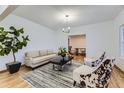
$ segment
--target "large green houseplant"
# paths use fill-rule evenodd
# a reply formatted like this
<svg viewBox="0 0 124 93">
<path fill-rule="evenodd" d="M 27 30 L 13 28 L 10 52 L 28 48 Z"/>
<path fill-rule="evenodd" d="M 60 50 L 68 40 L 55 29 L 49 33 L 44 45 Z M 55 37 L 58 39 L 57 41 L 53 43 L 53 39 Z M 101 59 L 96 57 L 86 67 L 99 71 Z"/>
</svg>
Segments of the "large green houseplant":
<svg viewBox="0 0 124 93">
<path fill-rule="evenodd" d="M 24 36 L 24 34 L 23 36 L 24 32 L 23 28 L 19 29 L 17 29 L 13 26 L 12 25 L 9 29 L 11 30 L 9 31 L 7 31 L 3 28 L 5 27 L 0 27 L 0 56 L 4 56 L 10 54 L 12 52 L 13 57 L 14 61 L 12 63 L 8 63 L 7 66 L 8 69 L 11 70 L 10 73 L 13 73 L 18 71 L 20 67 L 21 63 L 16 61 L 15 53 L 17 52 L 24 47 L 26 47 L 28 42 L 29 41 L 28 36 Z M 15 70 L 17 67 L 17 71 Z"/>
</svg>

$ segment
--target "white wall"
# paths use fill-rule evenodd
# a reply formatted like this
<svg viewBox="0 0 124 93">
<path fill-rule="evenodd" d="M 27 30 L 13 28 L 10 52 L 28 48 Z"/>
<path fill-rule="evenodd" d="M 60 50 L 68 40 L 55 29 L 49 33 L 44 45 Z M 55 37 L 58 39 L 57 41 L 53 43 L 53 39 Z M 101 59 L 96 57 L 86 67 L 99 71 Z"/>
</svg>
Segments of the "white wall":
<svg viewBox="0 0 124 93">
<path fill-rule="evenodd" d="M 120 47 L 119 35 L 120 31 L 119 30 L 121 25 L 124 25 L 124 10 L 122 11 L 121 11 L 119 15 L 115 18 L 114 23 L 115 35 L 117 36 L 115 37 L 116 43 L 115 41 L 116 45 L 116 52 L 119 57 L 120 55 L 120 49 L 119 45 Z M 119 60 L 118 62 L 117 60 L 117 65 L 120 69 L 124 70 L 124 57 L 120 57 Z M 120 62 L 120 60 L 121 60 L 121 61 Z"/>
<path fill-rule="evenodd" d="M 88 57 L 92 57 L 99 51 L 106 51 L 108 55 L 114 56 L 118 56 L 116 54 L 116 48 L 117 48 L 115 44 L 116 44 L 115 37 L 116 37 L 115 35 L 114 26 L 114 22 L 112 21 L 108 21 L 106 22 L 95 24 L 94 24 L 83 26 L 71 28 L 71 33 L 69 34 L 63 33 L 62 31 L 58 31 L 58 38 L 59 42 L 58 43 L 58 47 L 61 46 L 67 47 L 68 43 L 67 41 L 68 35 L 73 35 L 86 34 L 86 49 L 87 55 Z"/>
<path fill-rule="evenodd" d="M 120 49 L 119 45 L 120 47 L 119 38 L 119 33 L 120 31 L 119 30 L 121 25 L 124 25 L 124 9 L 121 13 L 120 11 L 120 14 L 116 17 L 114 21 L 114 25 L 115 33 L 117 37 L 116 38 L 116 44 L 117 50 L 116 51 L 119 57 L 120 55 Z"/>
<path fill-rule="evenodd" d="M 49 49 L 56 50 L 56 36 L 55 31 L 53 31 L 45 27 L 38 24 L 32 22 L 28 20 L 21 17 L 19 17 L 14 15 L 10 15 L 4 19 L 0 24 L 0 26 L 2 26 L 6 28 L 9 28 L 11 26 L 15 26 L 13 27 L 19 28 L 23 27 L 25 32 L 25 35 L 29 35 L 29 38 L 30 40 L 27 46 L 27 47 L 22 50 L 18 51 L 20 52 L 16 54 L 17 60 L 21 62 L 24 62 L 24 53 L 27 51 L 29 51 L 43 49 Z M 10 55 L 2 57 L 1 55 L 0 58 L 0 70 L 6 69 L 5 64 L 6 63 L 12 61 L 13 61 L 12 55 L 10 53 Z"/>
</svg>

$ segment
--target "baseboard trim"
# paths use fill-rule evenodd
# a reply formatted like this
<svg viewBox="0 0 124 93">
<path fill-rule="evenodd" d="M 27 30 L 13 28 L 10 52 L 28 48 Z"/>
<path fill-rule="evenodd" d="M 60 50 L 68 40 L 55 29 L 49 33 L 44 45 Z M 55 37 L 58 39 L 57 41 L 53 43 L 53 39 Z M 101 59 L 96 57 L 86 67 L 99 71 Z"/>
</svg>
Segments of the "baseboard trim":
<svg viewBox="0 0 124 93">
<path fill-rule="evenodd" d="M 3 70 L 1 70 L 0 73 L 3 73 L 7 71 L 7 69 Z"/>
<path fill-rule="evenodd" d="M 115 65 L 115 69 L 116 68 L 124 74 L 124 70 L 123 72 L 119 67 Z"/>
<path fill-rule="evenodd" d="M 0 73 L 8 72 L 7 71 L 7 69 L 3 70 L 1 70 Z M 21 67 L 24 67 L 25 65 L 26 64 L 22 64 Z"/>
</svg>

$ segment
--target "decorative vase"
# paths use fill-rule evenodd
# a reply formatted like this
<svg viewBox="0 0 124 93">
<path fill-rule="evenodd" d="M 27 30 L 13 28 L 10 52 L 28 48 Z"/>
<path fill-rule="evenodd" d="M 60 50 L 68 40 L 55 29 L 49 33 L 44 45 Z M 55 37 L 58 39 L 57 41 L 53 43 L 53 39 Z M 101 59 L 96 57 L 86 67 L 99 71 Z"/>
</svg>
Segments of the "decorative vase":
<svg viewBox="0 0 124 93">
<path fill-rule="evenodd" d="M 64 55 L 61 55 L 64 61 L 64 57 L 66 56 L 66 54 L 62 54 Z"/>
</svg>

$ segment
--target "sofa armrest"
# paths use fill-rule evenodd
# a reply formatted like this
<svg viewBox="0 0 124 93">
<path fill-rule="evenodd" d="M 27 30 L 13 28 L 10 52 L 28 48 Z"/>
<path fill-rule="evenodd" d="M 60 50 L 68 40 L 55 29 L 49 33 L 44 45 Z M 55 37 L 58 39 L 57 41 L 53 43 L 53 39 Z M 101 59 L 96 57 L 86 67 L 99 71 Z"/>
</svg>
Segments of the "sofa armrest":
<svg viewBox="0 0 124 93">
<path fill-rule="evenodd" d="M 26 57 L 24 58 L 25 60 L 24 61 L 25 65 L 30 67 L 32 64 L 32 58 L 30 57 Z"/>
<path fill-rule="evenodd" d="M 32 60 L 32 58 L 30 57 L 25 57 L 25 60 Z"/>
<path fill-rule="evenodd" d="M 59 54 L 57 52 L 53 52 L 53 54 Z"/>
</svg>

